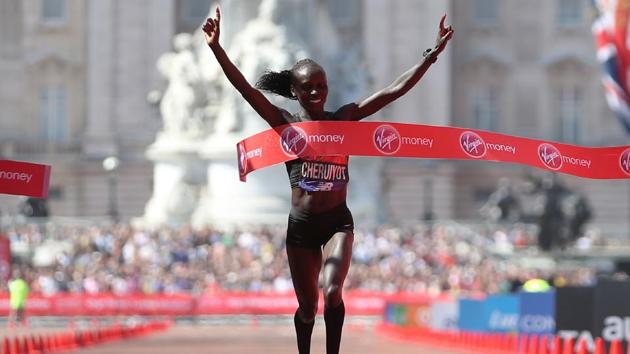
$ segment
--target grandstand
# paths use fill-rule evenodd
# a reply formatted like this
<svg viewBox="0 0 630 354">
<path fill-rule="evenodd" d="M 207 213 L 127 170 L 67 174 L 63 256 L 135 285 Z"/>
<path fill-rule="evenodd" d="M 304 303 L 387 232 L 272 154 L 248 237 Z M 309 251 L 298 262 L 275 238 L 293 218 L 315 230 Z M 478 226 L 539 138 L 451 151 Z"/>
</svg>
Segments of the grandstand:
<svg viewBox="0 0 630 354">
<path fill-rule="evenodd" d="M 189 227 L 174 229 L 166 227 L 150 230 L 126 224 L 63 219 L 22 220 L 10 222 L 5 218 L 4 233 L 11 241 L 13 263 L 27 271 L 33 291 L 48 295 L 59 293 L 79 293 L 94 294 L 105 292 L 120 294 L 201 293 L 212 287 L 228 290 L 251 291 L 290 291 L 291 287 L 284 247 L 284 226 L 274 225 L 228 230 L 206 228 L 195 230 Z M 415 291 L 422 293 L 459 292 L 485 292 L 494 293 L 506 291 L 502 282 L 516 281 L 535 273 L 545 274 L 548 278 L 562 274 L 574 285 L 592 283 L 596 272 L 613 272 L 628 259 L 622 244 L 593 244 L 584 250 L 574 245 L 565 250 L 545 253 L 536 248 L 536 227 L 532 225 L 465 225 L 458 222 L 436 222 L 403 227 L 389 225 L 357 230 L 352 269 L 345 286 L 350 290 L 382 290 L 386 292 Z M 575 276 L 590 269 L 586 278 Z M 134 281 L 123 281 L 130 276 Z"/>
</svg>

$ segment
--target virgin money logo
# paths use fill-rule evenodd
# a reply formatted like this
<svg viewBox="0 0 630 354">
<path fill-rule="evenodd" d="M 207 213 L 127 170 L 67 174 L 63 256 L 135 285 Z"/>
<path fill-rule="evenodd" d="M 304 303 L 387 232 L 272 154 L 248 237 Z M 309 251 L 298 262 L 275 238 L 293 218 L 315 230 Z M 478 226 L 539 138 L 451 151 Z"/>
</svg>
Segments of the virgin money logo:
<svg viewBox="0 0 630 354">
<path fill-rule="evenodd" d="M 240 175 L 245 175 L 246 173 L 246 158 L 247 160 L 246 152 L 242 144 L 238 144 L 238 166 Z"/>
<path fill-rule="evenodd" d="M 373 139 L 374 147 L 382 153 L 388 155 L 394 154 L 400 149 L 401 145 L 401 137 L 398 131 L 393 127 L 389 125 L 380 125 L 374 132 Z"/>
<path fill-rule="evenodd" d="M 620 166 L 624 173 L 625 173 L 630 176 L 630 148 L 627 148 L 629 149 L 624 150 L 620 156 L 619 160 Z"/>
<path fill-rule="evenodd" d="M 475 158 L 479 158 L 483 157 L 486 153 L 486 145 L 484 140 L 477 134 L 470 131 L 466 131 L 461 134 L 459 139 L 460 145 L 463 151 L 469 156 Z"/>
<path fill-rule="evenodd" d="M 538 156 L 541 161 L 544 165 L 550 169 L 555 170 L 559 170 L 562 166 L 562 156 L 560 152 L 556 147 L 548 143 L 544 143 L 538 146 Z"/>
<path fill-rule="evenodd" d="M 280 139 L 280 142 L 283 152 L 290 157 L 294 157 L 301 154 L 306 148 L 307 144 L 307 136 L 305 132 L 301 129 L 297 127 L 289 126 L 282 131 Z"/>
</svg>

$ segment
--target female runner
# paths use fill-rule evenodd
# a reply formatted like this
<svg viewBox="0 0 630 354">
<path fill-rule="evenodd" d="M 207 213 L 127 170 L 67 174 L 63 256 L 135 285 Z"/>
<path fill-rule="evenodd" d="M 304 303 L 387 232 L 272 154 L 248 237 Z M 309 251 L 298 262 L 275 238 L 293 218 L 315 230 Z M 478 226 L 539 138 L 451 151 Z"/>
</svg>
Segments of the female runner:
<svg viewBox="0 0 630 354">
<path fill-rule="evenodd" d="M 294 317 L 299 354 L 310 354 L 311 335 L 317 310 L 319 292 L 318 279 L 323 265 L 324 318 L 326 327 L 326 353 L 338 354 L 345 312 L 342 296 L 342 288 L 351 262 L 354 224 L 352 216 L 346 204 L 348 178 L 348 156 L 325 156 L 315 158 L 293 160 L 286 163 L 291 187 L 291 209 L 288 219 L 286 246 L 292 280 L 299 305 Z M 375 113 L 407 92 L 418 82 L 444 49 L 454 33 L 451 26 L 445 27 L 446 14 L 442 17 L 435 46 L 424 51 L 422 59 L 387 87 L 361 101 L 344 105 L 335 111 L 324 111 L 328 90 L 326 74 L 321 66 L 311 59 L 300 60 L 289 70 L 264 73 L 253 88 L 236 66 L 232 63 L 219 43 L 221 13 L 218 7 L 215 18 L 208 18 L 203 26 L 207 43 L 230 82 L 261 117 L 272 127 L 296 122 L 326 120 L 341 121 L 358 121 Z M 280 95 L 299 102 L 301 110 L 293 114 L 271 103 L 260 90 Z M 336 173 L 322 173 L 333 169 Z"/>
</svg>

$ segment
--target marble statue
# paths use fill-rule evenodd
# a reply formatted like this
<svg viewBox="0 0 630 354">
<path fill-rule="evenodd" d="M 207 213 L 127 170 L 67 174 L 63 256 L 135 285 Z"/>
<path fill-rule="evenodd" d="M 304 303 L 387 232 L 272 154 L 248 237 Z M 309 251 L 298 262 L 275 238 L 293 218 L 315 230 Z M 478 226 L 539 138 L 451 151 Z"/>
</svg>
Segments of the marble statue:
<svg viewBox="0 0 630 354">
<path fill-rule="evenodd" d="M 160 72 L 168 81 L 168 85 L 161 99 L 159 107 L 163 122 L 163 133 L 171 138 L 204 138 L 208 132 L 210 118 L 207 109 L 207 88 L 202 78 L 198 63 L 193 46 L 193 38 L 188 32 L 176 35 L 173 42 L 175 51 L 164 54 L 158 60 L 157 67 Z"/>
<path fill-rule="evenodd" d="M 247 183 L 239 182 L 235 146 L 238 141 L 270 127 L 245 101 L 227 80 L 204 42 L 202 31 L 198 29 L 194 34 L 180 34 L 175 37 L 174 52 L 163 54 L 158 63 L 158 69 L 169 82 L 160 102 L 160 110 L 164 123 L 164 128 L 147 154 L 156 164 L 154 175 L 154 194 L 146 209 L 145 218 L 149 224 L 159 224 L 175 220 L 180 223 L 187 220 L 196 225 L 225 223 L 263 222 L 280 223 L 285 222 L 290 203 L 287 191 L 288 183 L 277 183 L 287 179 L 283 166 L 278 166 L 259 171 L 249 176 Z M 298 59 L 310 57 L 321 63 L 328 72 L 331 89 L 328 101 L 331 108 L 361 98 L 366 86 L 365 71 L 361 69 L 358 48 L 343 48 L 325 2 L 306 0 L 224 0 L 220 2 L 225 18 L 221 40 L 225 43 L 226 52 L 252 85 L 265 70 L 281 70 L 291 68 Z M 291 101 L 270 95 L 269 100 L 290 111 L 295 111 L 298 105 Z M 359 205 L 358 214 L 369 215 L 371 211 L 362 213 Z M 375 204 L 362 199 L 360 203 Z"/>
</svg>

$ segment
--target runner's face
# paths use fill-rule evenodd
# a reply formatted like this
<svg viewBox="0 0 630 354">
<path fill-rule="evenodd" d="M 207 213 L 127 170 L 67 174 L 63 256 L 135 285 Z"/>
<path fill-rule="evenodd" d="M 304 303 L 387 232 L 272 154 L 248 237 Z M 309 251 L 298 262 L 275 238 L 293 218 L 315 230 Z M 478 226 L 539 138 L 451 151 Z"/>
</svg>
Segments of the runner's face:
<svg viewBox="0 0 630 354">
<path fill-rule="evenodd" d="M 322 112 L 327 98 L 328 90 L 326 75 L 322 68 L 317 65 L 305 65 L 294 72 L 292 90 L 301 106 L 308 112 Z"/>
</svg>

